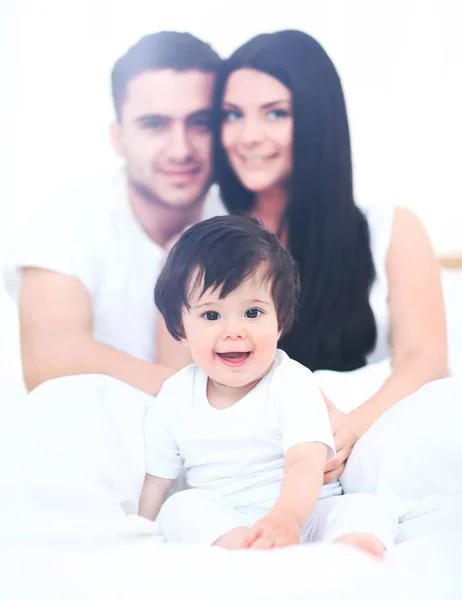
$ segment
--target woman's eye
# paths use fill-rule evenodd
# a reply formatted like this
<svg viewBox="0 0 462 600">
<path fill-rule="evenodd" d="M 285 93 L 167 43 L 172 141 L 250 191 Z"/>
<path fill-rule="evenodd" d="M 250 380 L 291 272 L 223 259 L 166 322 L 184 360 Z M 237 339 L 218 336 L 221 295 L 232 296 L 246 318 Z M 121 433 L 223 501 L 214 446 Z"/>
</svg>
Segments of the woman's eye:
<svg viewBox="0 0 462 600">
<path fill-rule="evenodd" d="M 272 110 L 267 113 L 267 117 L 271 120 L 275 120 L 290 116 L 289 115 L 289 112 L 287 110 L 279 109 L 275 109 L 273 110 Z"/>
<path fill-rule="evenodd" d="M 223 113 L 223 121 L 226 122 L 233 122 L 239 119 L 241 115 L 238 111 L 232 110 L 224 110 Z"/>
<path fill-rule="evenodd" d="M 258 318 L 262 313 L 263 312 L 259 309 L 253 308 L 246 311 L 245 316 L 246 318 L 253 319 Z"/>
<path fill-rule="evenodd" d="M 219 319 L 220 317 L 219 313 L 218 313 L 215 311 L 207 311 L 201 316 L 206 320 L 211 321 L 215 321 Z"/>
</svg>

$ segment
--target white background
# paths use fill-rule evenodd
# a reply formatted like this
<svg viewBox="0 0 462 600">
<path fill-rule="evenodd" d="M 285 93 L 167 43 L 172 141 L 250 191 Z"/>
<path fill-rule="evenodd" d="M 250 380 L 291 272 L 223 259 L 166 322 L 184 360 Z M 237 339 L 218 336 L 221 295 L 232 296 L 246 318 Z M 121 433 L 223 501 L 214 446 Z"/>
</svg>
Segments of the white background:
<svg viewBox="0 0 462 600">
<path fill-rule="evenodd" d="M 346 94 L 352 135 L 356 196 L 359 203 L 387 201 L 409 206 L 421 216 L 439 254 L 462 253 L 462 9 L 460 0 L 300 0 L 211 0 L 112 0 L 0 0 L 0 264 L 5 245 L 14 239 L 19 222 L 39 206 L 42 199 L 51 189 L 115 163 L 108 139 L 108 127 L 113 117 L 109 83 L 110 68 L 116 59 L 143 34 L 163 29 L 188 30 L 213 44 L 224 55 L 256 33 L 284 28 L 301 28 L 316 37 L 329 53 L 340 73 Z M 18 369 L 16 330 L 15 313 L 0 288 L 0 370 Z"/>
<path fill-rule="evenodd" d="M 275 0 L 212 0 L 130 0 L 120 1 L 100 0 L 0 0 L 1 127 L 0 154 L 2 174 L 0 185 L 0 213 L 3 235 L 15 232 L 9 219 L 22 218 L 30 205 L 37 203 L 50 188 L 114 163 L 107 132 L 113 114 L 110 97 L 109 74 L 113 61 L 144 33 L 165 29 L 189 30 L 213 44 L 224 55 L 255 33 L 283 28 L 301 28 L 315 36 L 325 47 L 340 72 L 347 97 L 354 152 L 356 195 L 359 202 L 389 201 L 409 205 L 422 217 L 440 254 L 462 252 L 462 35 L 461 0 L 306 0 L 302 2 Z"/>
</svg>

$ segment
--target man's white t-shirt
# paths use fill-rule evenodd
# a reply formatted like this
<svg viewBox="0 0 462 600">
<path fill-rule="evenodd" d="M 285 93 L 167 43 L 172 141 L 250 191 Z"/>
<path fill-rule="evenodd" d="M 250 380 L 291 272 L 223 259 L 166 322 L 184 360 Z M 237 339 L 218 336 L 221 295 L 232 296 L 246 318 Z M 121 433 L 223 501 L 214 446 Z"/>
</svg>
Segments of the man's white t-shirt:
<svg viewBox="0 0 462 600">
<path fill-rule="evenodd" d="M 219 410 L 209 404 L 206 393 L 207 375 L 195 365 L 189 365 L 166 381 L 157 397 L 151 403 L 145 422 L 145 453 L 147 474 L 170 479 L 178 478 L 184 467 L 187 485 L 195 489 L 213 490 L 229 501 L 234 508 L 271 507 L 278 497 L 283 476 L 284 455 L 294 445 L 309 442 L 320 442 L 328 447 L 328 461 L 335 457 L 335 445 L 325 402 L 310 370 L 290 358 L 282 351 L 278 349 L 272 369 L 250 393 L 229 408 Z"/>
<path fill-rule="evenodd" d="M 18 239 L 7 260 L 5 275 L 6 287 L 13 298 L 17 299 L 20 291 L 23 267 L 38 267 L 76 278 L 81 281 L 92 297 L 93 321 L 93 339 L 138 358 L 150 361 L 155 360 L 155 320 L 154 287 L 164 261 L 165 251 L 150 239 L 137 220 L 129 202 L 126 177 L 123 168 L 107 176 L 92 180 L 74 188 L 49 204 Z M 216 190 L 212 188 L 204 204 L 202 219 L 227 213 Z"/>
</svg>

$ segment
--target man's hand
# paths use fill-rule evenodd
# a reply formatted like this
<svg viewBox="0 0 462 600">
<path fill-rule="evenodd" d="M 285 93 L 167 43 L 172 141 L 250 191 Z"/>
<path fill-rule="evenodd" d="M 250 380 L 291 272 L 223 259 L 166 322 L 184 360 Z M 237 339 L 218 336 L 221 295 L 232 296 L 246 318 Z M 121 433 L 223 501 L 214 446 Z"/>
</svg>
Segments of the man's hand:
<svg viewBox="0 0 462 600">
<path fill-rule="evenodd" d="M 360 437 L 356 431 L 353 419 L 350 415 L 342 412 L 324 395 L 334 437 L 337 454 L 335 458 L 326 464 L 324 478 L 324 484 L 329 483 L 336 479 L 343 473 L 347 459 L 348 459 L 355 444 Z"/>
<path fill-rule="evenodd" d="M 288 510 L 280 509 L 273 509 L 253 526 L 242 542 L 241 548 L 264 549 L 296 545 L 300 543 L 300 526 L 296 518 L 295 514 Z"/>
</svg>

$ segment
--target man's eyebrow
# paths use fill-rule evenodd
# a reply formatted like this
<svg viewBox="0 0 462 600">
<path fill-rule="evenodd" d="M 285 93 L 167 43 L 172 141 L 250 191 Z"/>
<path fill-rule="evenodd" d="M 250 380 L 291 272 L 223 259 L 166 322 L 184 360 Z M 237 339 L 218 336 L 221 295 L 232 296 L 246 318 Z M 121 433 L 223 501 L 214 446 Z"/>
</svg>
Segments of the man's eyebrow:
<svg viewBox="0 0 462 600">
<path fill-rule="evenodd" d="M 166 121 L 171 120 L 171 117 L 167 115 L 160 114 L 154 113 L 148 113 L 146 114 L 140 115 L 135 118 L 135 122 L 142 124 L 155 120 L 158 121 Z"/>
<path fill-rule="evenodd" d="M 152 121 L 157 121 L 170 122 L 176 119 L 170 115 L 158 113 L 148 113 L 140 115 L 135 118 L 135 122 L 142 125 L 148 123 Z M 191 113 L 185 116 L 182 120 L 186 121 L 199 118 L 211 118 L 212 112 L 211 107 L 206 109 L 202 109 Z"/>
</svg>

